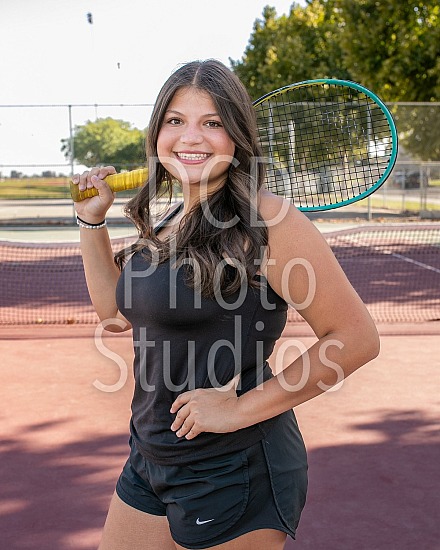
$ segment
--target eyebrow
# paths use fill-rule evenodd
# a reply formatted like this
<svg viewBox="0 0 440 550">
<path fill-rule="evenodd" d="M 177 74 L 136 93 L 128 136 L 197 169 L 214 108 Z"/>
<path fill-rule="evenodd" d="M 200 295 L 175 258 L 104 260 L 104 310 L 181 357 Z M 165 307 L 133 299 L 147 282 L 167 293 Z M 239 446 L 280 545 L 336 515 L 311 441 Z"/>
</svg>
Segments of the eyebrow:
<svg viewBox="0 0 440 550">
<path fill-rule="evenodd" d="M 179 112 L 179 111 L 169 109 L 169 110 L 166 111 L 166 113 L 172 113 L 176 114 L 180 116 L 184 116 L 184 114 Z M 215 116 L 219 117 L 220 115 L 217 113 L 208 113 L 201 116 L 204 117 L 211 117 Z"/>
</svg>

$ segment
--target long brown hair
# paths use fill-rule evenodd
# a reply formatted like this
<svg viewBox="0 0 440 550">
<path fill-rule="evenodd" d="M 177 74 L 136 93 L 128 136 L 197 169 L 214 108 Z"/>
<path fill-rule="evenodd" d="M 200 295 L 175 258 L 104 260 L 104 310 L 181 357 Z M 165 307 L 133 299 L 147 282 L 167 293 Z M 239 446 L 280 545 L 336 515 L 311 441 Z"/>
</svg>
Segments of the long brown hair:
<svg viewBox="0 0 440 550">
<path fill-rule="evenodd" d="M 232 71 L 216 60 L 190 62 L 177 69 L 164 84 L 157 98 L 150 121 L 147 138 L 147 157 L 149 165 L 149 179 L 135 197 L 126 204 L 125 213 L 134 223 L 138 230 L 139 241 L 115 255 L 115 261 L 121 269 L 129 254 L 142 249 L 148 257 L 150 248 L 156 249 L 160 262 L 170 259 L 173 252 L 177 266 L 184 260 L 190 267 L 186 273 L 186 282 L 200 291 L 203 296 L 213 297 L 216 291 L 213 281 L 219 280 L 222 294 L 226 296 L 240 289 L 245 271 L 248 284 L 258 286 L 255 276 L 267 246 L 267 228 L 258 213 L 256 194 L 264 182 L 264 167 L 258 160 L 262 155 L 257 136 L 255 112 L 250 98 L 244 86 Z M 209 94 L 215 106 L 225 129 L 235 145 L 235 157 L 229 168 L 225 184 L 193 207 L 183 220 L 171 246 L 169 239 L 162 241 L 156 237 L 153 227 L 152 203 L 165 196 L 171 202 L 174 182 L 172 177 L 158 160 L 157 141 L 166 111 L 177 90 L 191 87 Z M 229 277 L 223 269 L 220 280 L 213 275 L 218 274 L 218 266 L 227 257 L 240 269 L 229 270 Z M 205 214 L 207 209 L 216 220 L 223 222 L 224 227 L 218 227 Z M 224 223 L 234 219 L 239 221 L 232 224 Z"/>
</svg>

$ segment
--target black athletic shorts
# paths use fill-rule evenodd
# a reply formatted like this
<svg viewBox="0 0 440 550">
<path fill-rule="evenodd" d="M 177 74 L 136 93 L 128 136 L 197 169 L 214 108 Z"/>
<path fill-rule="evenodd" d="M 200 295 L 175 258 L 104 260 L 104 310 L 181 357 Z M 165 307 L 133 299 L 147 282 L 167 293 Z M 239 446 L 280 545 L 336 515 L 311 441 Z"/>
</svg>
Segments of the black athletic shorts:
<svg viewBox="0 0 440 550">
<path fill-rule="evenodd" d="M 176 543 L 188 549 L 202 549 L 224 543 L 248 532 L 265 528 L 279 530 L 295 538 L 295 533 L 305 501 L 307 486 L 307 466 L 304 445 L 292 411 L 281 415 L 273 430 L 264 440 L 242 451 L 215 456 L 196 463 L 173 466 L 152 463 L 140 454 L 132 441 L 131 453 L 116 486 L 117 495 L 128 505 L 146 513 L 167 516 L 172 536 Z"/>
</svg>

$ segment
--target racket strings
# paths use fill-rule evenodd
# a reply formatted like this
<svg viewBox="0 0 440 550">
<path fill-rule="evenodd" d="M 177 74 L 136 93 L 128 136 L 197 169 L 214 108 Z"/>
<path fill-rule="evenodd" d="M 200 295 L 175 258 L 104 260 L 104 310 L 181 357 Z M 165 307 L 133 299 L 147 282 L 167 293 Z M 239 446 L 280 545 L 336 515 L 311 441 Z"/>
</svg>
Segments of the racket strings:
<svg viewBox="0 0 440 550">
<path fill-rule="evenodd" d="M 315 207 L 344 202 L 364 193 L 378 182 L 389 166 L 392 149 L 390 125 L 380 106 L 364 93 L 346 86 L 320 83 L 313 85 L 288 88 L 266 99 L 256 107 L 261 144 L 264 152 L 267 169 L 266 185 L 269 189 L 290 199 L 300 207 Z"/>
</svg>

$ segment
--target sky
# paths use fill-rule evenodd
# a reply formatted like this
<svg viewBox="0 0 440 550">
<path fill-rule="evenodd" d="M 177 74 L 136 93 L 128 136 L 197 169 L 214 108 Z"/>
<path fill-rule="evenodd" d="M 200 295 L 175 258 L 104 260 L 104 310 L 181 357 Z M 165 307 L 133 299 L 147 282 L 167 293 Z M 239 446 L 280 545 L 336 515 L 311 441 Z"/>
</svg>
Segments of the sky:
<svg viewBox="0 0 440 550">
<path fill-rule="evenodd" d="M 251 34 L 255 20 L 261 17 L 264 5 L 275 6 L 278 15 L 288 13 L 293 0 L 223 0 L 219 2 L 194 0 L 0 0 L 0 105 L 101 104 L 153 103 L 162 83 L 180 64 L 196 59 L 216 58 L 228 65 L 230 59 L 241 59 Z M 40 173 L 43 164 L 52 165 L 66 162 L 60 151 L 60 140 L 70 134 L 67 108 L 0 107 L 0 172 L 8 176 L 13 164 L 20 164 L 24 173 Z M 143 107 L 119 109 L 91 108 L 72 108 L 73 124 L 81 124 L 98 116 L 112 116 L 132 121 L 139 128 L 146 127 L 151 109 Z M 88 22 L 87 13 L 92 13 L 93 23 Z M 23 165 L 42 165 L 34 169 Z"/>
</svg>

